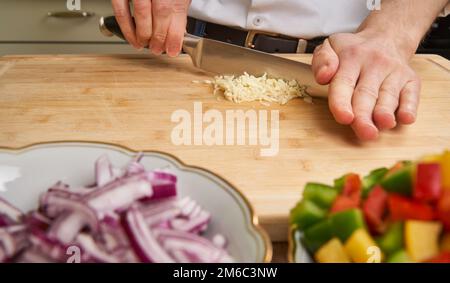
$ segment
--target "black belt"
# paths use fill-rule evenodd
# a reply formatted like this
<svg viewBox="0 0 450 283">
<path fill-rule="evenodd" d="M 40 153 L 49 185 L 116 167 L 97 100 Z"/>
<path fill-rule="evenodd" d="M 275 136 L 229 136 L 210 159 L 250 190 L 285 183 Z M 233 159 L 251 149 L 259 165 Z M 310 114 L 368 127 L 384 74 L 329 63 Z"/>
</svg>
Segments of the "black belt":
<svg viewBox="0 0 450 283">
<path fill-rule="evenodd" d="M 258 31 L 248 31 L 240 29 L 207 22 L 188 17 L 187 31 L 191 34 L 224 42 L 250 48 L 269 53 L 312 53 L 316 47 L 322 43 L 325 37 L 315 38 L 311 40 L 298 39 L 281 35 Z"/>
</svg>

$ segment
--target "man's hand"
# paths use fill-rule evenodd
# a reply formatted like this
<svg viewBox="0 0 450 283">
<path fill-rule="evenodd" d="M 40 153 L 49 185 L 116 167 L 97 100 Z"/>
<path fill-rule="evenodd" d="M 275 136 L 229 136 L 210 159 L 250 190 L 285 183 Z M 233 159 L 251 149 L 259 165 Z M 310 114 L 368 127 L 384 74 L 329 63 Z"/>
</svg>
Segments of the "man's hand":
<svg viewBox="0 0 450 283">
<path fill-rule="evenodd" d="M 362 32 L 354 34 L 337 34 L 332 36 L 315 50 L 312 65 L 317 82 L 323 84 L 330 83 L 329 92 L 329 107 L 337 122 L 350 125 L 361 140 L 369 140 L 377 138 L 379 130 L 394 128 L 398 124 L 410 124 L 415 121 L 419 99 L 420 85 L 420 79 L 408 65 L 408 57 L 385 37 Z"/>
<path fill-rule="evenodd" d="M 364 140 L 374 139 L 378 136 L 379 130 L 390 129 L 399 124 L 409 124 L 414 122 L 416 118 L 420 89 L 420 80 L 408 65 L 408 61 L 415 52 L 421 40 L 435 19 L 449 1 L 447 0 L 383 0 L 381 10 L 371 12 L 355 34 L 337 34 L 332 36 L 321 46 L 316 49 L 313 59 L 313 68 L 317 82 L 324 84 L 330 83 L 329 92 L 329 105 L 331 111 L 338 122 L 351 125 L 358 137 Z"/>
<path fill-rule="evenodd" d="M 191 0 L 133 0 L 134 13 L 135 23 L 133 23 L 130 9 L 129 0 L 112 0 L 113 9 L 117 20 L 127 41 L 137 49 L 141 49 L 148 46 L 154 55 L 159 55 L 165 51 L 170 56 L 177 56 L 181 51 L 184 34 L 186 29 L 187 15 L 188 8 L 190 4 Z"/>
</svg>

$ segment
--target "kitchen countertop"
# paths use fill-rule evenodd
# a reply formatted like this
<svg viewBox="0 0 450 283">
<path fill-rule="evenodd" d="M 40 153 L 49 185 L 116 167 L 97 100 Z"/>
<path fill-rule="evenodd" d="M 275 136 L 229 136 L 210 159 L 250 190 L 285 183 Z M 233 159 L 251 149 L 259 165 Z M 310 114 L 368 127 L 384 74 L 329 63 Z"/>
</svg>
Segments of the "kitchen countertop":
<svg viewBox="0 0 450 283">
<path fill-rule="evenodd" d="M 193 68 L 187 56 L 172 59 L 138 55 L 96 56 L 82 55 L 50 56 L 12 56 L 0 57 L 0 147 L 16 148 L 35 143 L 57 141 L 87 141 L 104 142 L 122 145 L 135 150 L 156 150 L 168 152 L 178 157 L 187 164 L 203 167 L 217 173 L 240 189 L 251 201 L 262 223 L 276 242 L 286 240 L 288 211 L 300 198 L 302 186 L 308 181 L 332 182 L 334 178 L 351 171 L 363 174 L 376 167 L 392 165 L 396 160 L 417 158 L 425 153 L 438 152 L 450 146 L 450 62 L 442 57 L 431 55 L 416 55 L 411 64 L 423 80 L 422 99 L 417 122 L 413 125 L 382 133 L 379 141 L 363 143 L 356 139 L 350 128 L 336 124 L 328 110 L 326 101 L 314 100 L 313 105 L 300 100 L 294 100 L 284 106 L 275 105 L 267 106 L 258 103 L 236 104 L 214 97 L 210 86 L 192 81 L 210 79 L 209 75 Z M 265 111 L 279 110 L 279 152 L 273 157 L 261 156 L 261 145 L 176 145 L 170 135 L 177 124 L 171 121 L 172 116 L 183 111 L 194 118 L 194 103 L 201 103 L 203 113 L 214 108 L 225 118 L 227 110 L 262 110 L 256 113 L 260 119 Z M 288 55 L 293 59 L 310 62 L 310 55 Z"/>
</svg>

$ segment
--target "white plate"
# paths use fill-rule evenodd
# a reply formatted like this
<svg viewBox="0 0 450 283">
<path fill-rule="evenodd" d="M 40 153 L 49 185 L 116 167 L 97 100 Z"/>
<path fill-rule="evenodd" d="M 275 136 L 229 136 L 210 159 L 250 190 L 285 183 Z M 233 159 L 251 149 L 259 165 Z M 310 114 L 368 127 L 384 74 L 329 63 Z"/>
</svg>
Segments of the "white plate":
<svg viewBox="0 0 450 283">
<path fill-rule="evenodd" d="M 91 184 L 94 180 L 94 161 L 105 153 L 114 165 L 119 166 L 125 165 L 136 153 L 127 149 L 111 145 L 92 143 L 63 143 L 41 144 L 18 150 L 0 149 L 0 197 L 4 198 L 24 211 L 28 211 L 36 208 L 39 196 L 58 180 L 62 181 L 76 187 Z M 185 165 L 177 159 L 167 154 L 158 152 L 145 152 L 141 162 L 147 169 L 170 168 L 178 176 L 178 189 L 180 197 L 188 195 L 196 200 L 199 204 L 212 213 L 212 222 L 205 236 L 209 236 L 219 233 L 225 235 L 229 242 L 228 251 L 239 262 L 267 262 L 271 260 L 272 252 L 272 246 L 267 234 L 258 224 L 258 220 L 248 200 L 234 187 L 228 182 L 214 174 L 204 169 Z"/>
<path fill-rule="evenodd" d="M 290 229 L 288 236 L 288 258 L 289 262 L 294 263 L 313 263 L 314 261 L 304 246 L 301 241 L 302 233 L 297 229 L 296 229 L 292 226 Z"/>
</svg>

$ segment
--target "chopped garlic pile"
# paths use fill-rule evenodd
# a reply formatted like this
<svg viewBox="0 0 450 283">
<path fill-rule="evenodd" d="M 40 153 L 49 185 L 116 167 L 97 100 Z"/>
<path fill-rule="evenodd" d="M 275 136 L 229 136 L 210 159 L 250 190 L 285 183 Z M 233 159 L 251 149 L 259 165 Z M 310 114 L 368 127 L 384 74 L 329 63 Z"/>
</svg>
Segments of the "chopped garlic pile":
<svg viewBox="0 0 450 283">
<path fill-rule="evenodd" d="M 307 102 L 311 103 L 312 101 L 311 97 L 306 92 L 306 87 L 299 85 L 296 80 L 289 81 L 281 79 L 276 79 L 268 78 L 266 74 L 260 77 L 257 77 L 244 73 L 244 75 L 238 76 L 216 76 L 212 82 L 205 82 L 214 85 L 214 95 L 223 94 L 225 98 L 236 103 L 255 101 L 259 101 L 262 103 L 274 103 L 285 104 L 295 98 L 302 98 Z"/>
</svg>

